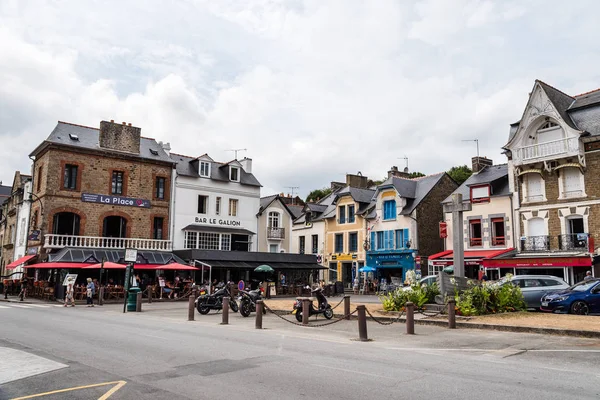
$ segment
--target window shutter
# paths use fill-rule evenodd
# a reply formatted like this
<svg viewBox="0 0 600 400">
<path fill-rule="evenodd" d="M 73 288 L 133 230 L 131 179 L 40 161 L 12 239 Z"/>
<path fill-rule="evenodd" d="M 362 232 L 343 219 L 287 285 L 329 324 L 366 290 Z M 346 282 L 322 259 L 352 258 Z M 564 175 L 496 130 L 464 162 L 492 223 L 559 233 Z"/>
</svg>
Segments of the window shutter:
<svg viewBox="0 0 600 400">
<path fill-rule="evenodd" d="M 371 232 L 371 241 L 370 250 L 375 250 L 377 248 L 376 245 L 376 239 L 375 232 Z"/>
<path fill-rule="evenodd" d="M 409 229 L 405 228 L 407 229 L 403 229 L 403 240 L 402 247 L 407 247 L 406 243 L 409 241 Z"/>
</svg>

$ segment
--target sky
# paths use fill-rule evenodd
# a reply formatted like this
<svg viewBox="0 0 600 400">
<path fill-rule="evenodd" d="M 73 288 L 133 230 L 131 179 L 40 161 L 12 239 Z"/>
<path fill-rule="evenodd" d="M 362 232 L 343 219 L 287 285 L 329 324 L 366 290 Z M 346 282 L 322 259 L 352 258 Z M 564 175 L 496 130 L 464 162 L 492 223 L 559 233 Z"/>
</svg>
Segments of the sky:
<svg viewBox="0 0 600 400">
<path fill-rule="evenodd" d="M 519 121 L 536 78 L 572 95 L 600 88 L 599 1 L 579 0 L 567 3 L 561 0 L 424 0 L 420 1 L 296 0 L 281 1 L 193 0 L 166 1 L 138 0 L 0 0 L 0 180 L 10 186 L 16 169 L 28 174 L 31 167 L 30 152 L 49 135 L 59 120 L 98 128 L 101 120 L 125 121 L 142 128 L 142 135 L 172 144 L 172 152 L 196 157 L 207 152 L 214 160 L 226 162 L 235 157 L 231 149 L 248 149 L 237 156 L 253 158 L 253 172 L 262 185 L 261 196 L 282 192 L 306 195 L 310 190 L 329 186 L 331 181 L 343 181 L 345 173 L 360 173 L 373 179 L 383 179 L 392 165 L 408 168 L 428 174 L 444 171 L 453 166 L 467 164 L 476 153 L 476 144 L 465 140 L 479 139 L 480 154 L 498 163 L 506 162 L 501 149 L 508 139 L 509 123 Z"/>
</svg>

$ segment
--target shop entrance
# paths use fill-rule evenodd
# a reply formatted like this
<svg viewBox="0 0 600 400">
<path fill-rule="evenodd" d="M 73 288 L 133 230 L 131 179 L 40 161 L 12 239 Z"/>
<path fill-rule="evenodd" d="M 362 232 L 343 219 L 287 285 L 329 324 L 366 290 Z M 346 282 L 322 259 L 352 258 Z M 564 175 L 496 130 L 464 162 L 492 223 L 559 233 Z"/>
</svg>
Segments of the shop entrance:
<svg viewBox="0 0 600 400">
<path fill-rule="evenodd" d="M 342 280 L 344 284 L 344 286 L 348 288 L 352 288 L 352 263 L 350 262 L 345 262 L 343 263 L 342 264 Z"/>
</svg>

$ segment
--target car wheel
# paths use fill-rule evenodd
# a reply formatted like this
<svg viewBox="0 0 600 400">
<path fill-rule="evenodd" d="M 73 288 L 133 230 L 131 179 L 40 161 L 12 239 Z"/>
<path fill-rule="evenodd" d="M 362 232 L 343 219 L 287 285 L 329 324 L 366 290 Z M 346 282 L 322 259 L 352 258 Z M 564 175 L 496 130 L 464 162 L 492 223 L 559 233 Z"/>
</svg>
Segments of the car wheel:
<svg viewBox="0 0 600 400">
<path fill-rule="evenodd" d="M 570 311 L 572 314 L 581 315 L 588 315 L 589 313 L 589 308 L 587 304 L 583 301 L 575 301 L 571 306 Z"/>
</svg>

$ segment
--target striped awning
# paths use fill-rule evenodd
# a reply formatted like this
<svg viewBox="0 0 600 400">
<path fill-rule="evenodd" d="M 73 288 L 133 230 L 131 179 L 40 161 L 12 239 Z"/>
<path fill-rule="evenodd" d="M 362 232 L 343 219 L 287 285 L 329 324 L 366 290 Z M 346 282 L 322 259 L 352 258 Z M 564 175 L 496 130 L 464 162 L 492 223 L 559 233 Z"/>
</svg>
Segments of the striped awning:
<svg viewBox="0 0 600 400">
<path fill-rule="evenodd" d="M 583 173 L 583 167 L 581 164 L 577 163 L 564 163 L 566 164 L 561 164 L 554 168 L 554 170 L 558 170 L 558 169 L 571 167 L 574 168 L 579 168 Z"/>
<path fill-rule="evenodd" d="M 543 174 L 543 171 L 540 169 L 527 169 L 529 170 L 524 170 L 518 173 L 518 176 L 521 176 L 525 174 L 532 173 L 537 173 L 541 175 Z"/>
</svg>

